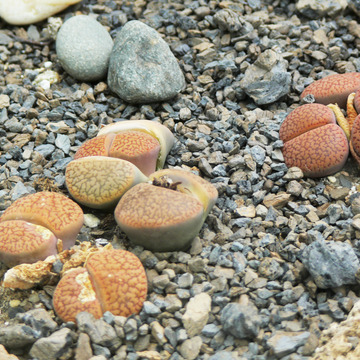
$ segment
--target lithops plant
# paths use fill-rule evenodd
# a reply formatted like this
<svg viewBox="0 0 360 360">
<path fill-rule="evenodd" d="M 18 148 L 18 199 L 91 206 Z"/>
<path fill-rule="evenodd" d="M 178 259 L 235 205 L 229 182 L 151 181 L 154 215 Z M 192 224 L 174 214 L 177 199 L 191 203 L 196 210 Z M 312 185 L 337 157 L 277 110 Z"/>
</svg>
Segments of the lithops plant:
<svg viewBox="0 0 360 360">
<path fill-rule="evenodd" d="M 15 201 L 10 207 L 6 209 L 0 219 L 0 260 L 10 267 L 22 263 L 30 263 L 45 259 L 47 256 L 57 254 L 57 250 L 67 249 L 74 245 L 78 234 L 83 224 L 84 219 L 82 210 L 75 202 L 60 193 L 48 192 L 44 191 L 26 196 Z"/>
<path fill-rule="evenodd" d="M 150 179 L 151 183 L 141 183 L 130 189 L 121 199 L 115 210 L 115 218 L 119 226 L 128 236 L 132 243 L 153 251 L 169 251 L 186 250 L 200 230 L 208 214 L 215 203 L 218 195 L 215 187 L 210 183 L 196 175 L 184 170 L 172 169 L 164 169 L 151 174 Z"/>
<path fill-rule="evenodd" d="M 109 311 L 113 314 L 126 317 L 132 314 L 138 313 L 141 309 L 146 298 L 147 292 L 147 280 L 145 271 L 143 266 L 139 259 L 132 253 L 124 250 L 114 250 L 105 250 L 91 254 L 84 267 L 73 269 L 67 272 L 60 281 L 57 286 L 54 293 L 53 302 L 54 308 L 58 316 L 64 321 L 76 321 L 76 315 L 83 311 L 88 311 L 96 318 L 100 318 L 104 312 Z"/>
<path fill-rule="evenodd" d="M 130 131 L 131 132 L 144 133 L 149 135 L 155 139 L 160 144 L 159 152 L 153 153 L 151 157 L 151 161 L 153 165 L 154 170 L 149 173 L 143 172 L 148 175 L 156 170 L 159 170 L 163 168 L 166 158 L 174 143 L 174 137 L 170 130 L 162 124 L 148 120 L 130 120 L 128 121 L 122 121 L 110 124 L 104 127 L 99 131 L 98 136 L 113 134 L 124 136 L 123 134 Z M 122 151 L 131 153 L 127 156 L 133 156 L 131 152 L 137 152 L 144 146 L 139 143 L 144 139 L 136 140 L 136 137 L 133 136 L 128 138 L 128 145 L 126 142 L 122 146 Z M 144 161 L 150 161 L 148 158 Z"/>
<path fill-rule="evenodd" d="M 74 161 L 70 162 L 66 170 L 66 184 L 69 191 L 75 200 L 87 206 L 102 209 L 114 207 L 125 192 L 133 186 L 147 180 L 147 176 L 164 166 L 166 157 L 174 143 L 174 137 L 168 128 L 161 124 L 148 120 L 130 120 L 111 124 L 101 129 L 98 136 L 84 143 L 75 154 Z"/>
<path fill-rule="evenodd" d="M 340 170 L 344 165 L 348 156 L 349 150 L 348 141 L 344 132 L 337 124 L 334 112 L 326 106 L 321 104 L 307 104 L 299 107 L 292 111 L 286 118 L 281 126 L 279 133 L 281 139 L 285 143 L 282 150 L 285 162 L 288 167 L 296 166 L 303 170 L 305 176 L 312 177 L 320 177 L 332 174 Z"/>
<path fill-rule="evenodd" d="M 91 208 L 104 209 L 115 207 L 122 195 L 133 186 L 148 179 L 137 167 L 128 161 L 120 159 L 102 156 L 90 156 L 77 159 L 70 162 L 67 167 L 65 175 L 67 188 L 72 197 L 78 202 Z"/>
<path fill-rule="evenodd" d="M 301 95 L 301 99 L 310 94 L 315 97 L 315 102 L 327 105 L 331 103 L 337 103 L 341 108 L 345 108 L 347 100 L 348 95 L 354 92 L 360 88 L 360 73 L 354 72 L 353 73 L 337 74 L 330 75 L 314 82 L 305 88 Z"/>
<path fill-rule="evenodd" d="M 146 133 L 138 131 L 128 131 L 118 134 L 111 133 L 93 138 L 84 143 L 75 154 L 74 159 L 78 159 L 84 157 L 100 155 L 123 159 L 129 161 L 139 168 L 145 175 L 149 175 L 156 170 L 156 164 L 160 149 L 160 143 L 152 136 Z"/>
</svg>

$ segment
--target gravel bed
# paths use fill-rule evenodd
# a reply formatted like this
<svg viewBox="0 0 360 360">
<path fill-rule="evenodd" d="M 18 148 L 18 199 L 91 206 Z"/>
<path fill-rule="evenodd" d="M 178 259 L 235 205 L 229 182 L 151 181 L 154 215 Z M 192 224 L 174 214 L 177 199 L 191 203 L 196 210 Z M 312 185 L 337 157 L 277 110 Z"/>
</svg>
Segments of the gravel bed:
<svg viewBox="0 0 360 360">
<path fill-rule="evenodd" d="M 174 0 L 148 1 L 84 0 L 46 21 L 25 27 L 0 24 L 0 214 L 15 200 L 27 194 L 49 189 L 67 194 L 64 171 L 76 151 L 85 140 L 96 136 L 102 125 L 123 119 L 147 119 L 161 122 L 173 132 L 176 142 L 166 161 L 165 167 L 179 167 L 190 170 L 214 184 L 219 192 L 219 199 L 187 252 L 154 253 L 131 245 L 114 221 L 112 214 L 83 207 L 86 221 L 77 240 L 128 249 L 139 257 L 147 271 L 149 288 L 147 299 L 140 313 L 126 318 L 106 313 L 102 319 L 95 320 L 89 313 L 78 314 L 77 323 L 62 323 L 54 312 L 52 304 L 53 285 L 40 286 L 31 290 L 12 290 L 0 288 L 0 344 L 21 360 L 74 359 L 78 360 L 167 359 L 231 360 L 240 359 L 312 359 L 321 343 L 321 335 L 333 325 L 345 321 L 360 295 L 358 270 L 360 254 L 360 187 L 359 170 L 354 160 L 349 158 L 343 170 L 335 175 L 318 179 L 305 178 L 299 168 L 288 169 L 283 160 L 278 131 L 287 114 L 300 104 L 300 94 L 307 85 L 328 74 L 360 71 L 360 26 L 358 22 L 359 1 L 320 1 L 256 0 L 242 1 Z M 62 22 L 76 14 L 90 14 L 107 29 L 113 39 L 124 24 L 131 20 L 140 20 L 156 30 L 171 48 L 185 77 L 186 85 L 180 94 L 168 101 L 148 104 L 128 104 L 109 89 L 106 78 L 94 83 L 78 81 L 64 71 L 57 58 L 54 35 Z M 51 69 L 60 75 L 60 81 L 47 88 L 38 76 Z M 349 352 L 359 345 L 354 338 Z M 0 277 L 8 269 L 0 265 Z"/>
</svg>

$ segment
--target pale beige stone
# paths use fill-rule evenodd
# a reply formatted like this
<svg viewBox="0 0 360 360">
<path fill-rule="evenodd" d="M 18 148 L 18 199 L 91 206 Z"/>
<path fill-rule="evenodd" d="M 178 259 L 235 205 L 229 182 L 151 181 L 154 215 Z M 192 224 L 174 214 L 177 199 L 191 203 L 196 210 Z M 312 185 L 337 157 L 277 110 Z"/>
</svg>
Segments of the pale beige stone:
<svg viewBox="0 0 360 360">
<path fill-rule="evenodd" d="M 208 320 L 211 307 L 211 297 L 206 293 L 200 293 L 191 299 L 186 306 L 186 310 L 183 316 L 182 320 L 187 333 L 189 337 L 193 337 L 200 334 L 203 328 L 206 324 Z"/>
<path fill-rule="evenodd" d="M 14 25 L 23 25 L 35 23 L 43 20 L 63 10 L 69 6 L 82 1 L 80 0 L 7 0 L 0 0 L 0 16 L 7 22 Z"/>
<path fill-rule="evenodd" d="M 360 343 L 358 340 L 360 336 L 360 329 L 359 325 L 360 321 L 360 301 L 357 301 L 347 317 L 347 319 L 340 323 L 332 323 L 328 329 L 323 332 L 320 339 L 319 346 L 311 360 L 330 360 L 334 359 L 341 360 L 355 360 L 360 359 Z"/>
<path fill-rule="evenodd" d="M 17 356 L 13 355 L 8 353 L 3 345 L 0 344 L 0 359 L 5 360 L 19 360 Z"/>
</svg>

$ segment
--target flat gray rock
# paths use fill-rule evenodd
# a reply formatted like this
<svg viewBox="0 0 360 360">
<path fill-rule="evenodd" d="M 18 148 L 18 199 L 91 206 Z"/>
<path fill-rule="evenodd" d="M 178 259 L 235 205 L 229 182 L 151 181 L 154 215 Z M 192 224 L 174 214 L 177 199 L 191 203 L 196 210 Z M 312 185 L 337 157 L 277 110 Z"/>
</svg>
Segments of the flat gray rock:
<svg viewBox="0 0 360 360">
<path fill-rule="evenodd" d="M 359 267 L 359 261 L 351 245 L 347 243 L 320 240 L 316 240 L 304 249 L 302 256 L 302 262 L 308 270 L 318 287 L 324 289 L 342 286 L 342 285 L 357 284 L 356 273 Z"/>
<path fill-rule="evenodd" d="M 240 82 L 240 85 L 247 95 L 250 96 L 257 105 L 261 105 L 270 104 L 278 100 L 290 92 L 291 76 L 287 71 L 288 63 L 281 55 L 270 49 L 269 49 L 260 54 L 255 62 L 246 69 L 244 77 Z"/>
<path fill-rule="evenodd" d="M 224 331 L 239 339 L 251 339 L 256 338 L 259 332 L 261 320 L 256 307 L 248 305 L 244 305 L 237 303 L 228 303 L 221 312 L 221 316 L 220 320 Z"/>
<path fill-rule="evenodd" d="M 56 45 L 56 51 L 60 62 L 65 71 L 70 75 L 75 78 L 82 81 L 96 81 L 106 77 L 110 54 L 113 47 L 113 41 L 107 30 L 98 22 L 92 17 L 84 15 L 79 15 L 71 18 L 64 23 L 57 34 Z"/>
<path fill-rule="evenodd" d="M 154 29 L 139 21 L 134 20 L 125 24 L 116 37 L 114 46 L 110 58 L 108 76 L 108 84 L 111 90 L 117 94 L 121 99 L 131 103 L 143 103 L 160 102 L 174 97 L 185 87 L 185 79 L 176 59 L 167 44 Z"/>
</svg>

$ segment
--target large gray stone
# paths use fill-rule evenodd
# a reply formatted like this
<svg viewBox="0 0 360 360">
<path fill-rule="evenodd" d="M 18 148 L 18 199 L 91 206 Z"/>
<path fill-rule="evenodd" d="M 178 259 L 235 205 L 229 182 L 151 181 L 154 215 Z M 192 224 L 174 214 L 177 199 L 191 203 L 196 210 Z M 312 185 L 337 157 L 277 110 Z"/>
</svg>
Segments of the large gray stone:
<svg viewBox="0 0 360 360">
<path fill-rule="evenodd" d="M 310 332 L 292 332 L 278 331 L 272 337 L 267 340 L 267 345 L 269 346 L 276 358 L 281 358 L 288 354 L 295 352 L 300 346 L 304 345 L 310 335 Z"/>
<path fill-rule="evenodd" d="M 287 71 L 288 62 L 282 58 L 282 56 L 274 51 L 269 49 L 260 54 L 256 61 L 246 69 L 243 79 L 240 81 L 240 85 L 244 92 L 253 99 L 256 104 L 263 105 L 273 103 L 290 92 L 291 76 Z"/>
<path fill-rule="evenodd" d="M 134 20 L 125 24 L 116 37 L 114 46 L 110 58 L 108 76 L 108 84 L 111 90 L 124 100 L 131 103 L 147 103 L 164 101 L 173 97 L 179 93 L 185 86 L 185 79 L 175 57 L 167 44 L 154 29 L 139 21 Z"/>
<path fill-rule="evenodd" d="M 232 335 L 237 338 L 242 339 L 251 339 L 255 338 L 258 334 L 261 320 L 257 310 L 255 306 L 239 304 L 240 303 L 230 303 L 225 306 L 221 313 L 221 316 L 220 320 L 223 326 L 224 331 Z"/>
<path fill-rule="evenodd" d="M 311 19 L 327 16 L 331 17 L 335 17 L 339 15 L 347 8 L 348 4 L 348 0 L 319 0 L 315 1 L 311 0 L 299 0 L 296 4 L 296 9 L 297 11 Z M 350 5 L 354 1 L 349 1 Z"/>
<path fill-rule="evenodd" d="M 324 289 L 342 286 L 342 285 L 355 284 L 357 283 L 355 275 L 359 267 L 359 261 L 351 245 L 346 243 L 320 240 L 316 240 L 304 249 L 302 256 L 302 261 L 305 266 L 313 278 L 318 287 Z"/>
<path fill-rule="evenodd" d="M 71 18 L 64 23 L 57 34 L 56 43 L 56 51 L 60 62 L 65 71 L 73 77 L 82 81 L 96 81 L 105 77 L 107 73 L 110 54 L 113 47 L 113 41 L 107 30 L 98 22 L 90 16 L 80 15 Z"/>
<path fill-rule="evenodd" d="M 31 348 L 29 355 L 33 358 L 40 360 L 57 359 L 61 357 L 68 358 L 70 357 L 64 355 L 68 353 L 71 345 L 74 339 L 75 334 L 71 330 L 67 328 L 63 328 L 53 333 L 53 334 L 48 337 L 41 338 L 35 342 Z"/>
</svg>

